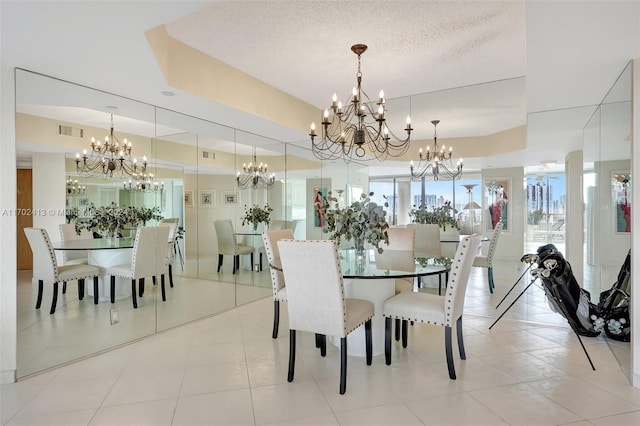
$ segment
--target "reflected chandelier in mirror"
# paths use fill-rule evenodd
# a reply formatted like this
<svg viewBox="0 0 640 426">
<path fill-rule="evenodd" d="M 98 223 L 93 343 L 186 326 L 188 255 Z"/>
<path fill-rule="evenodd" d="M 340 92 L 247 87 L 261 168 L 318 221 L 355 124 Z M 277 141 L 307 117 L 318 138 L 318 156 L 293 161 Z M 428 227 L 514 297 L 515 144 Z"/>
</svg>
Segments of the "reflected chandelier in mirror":
<svg viewBox="0 0 640 426">
<path fill-rule="evenodd" d="M 89 154 L 85 148 L 82 154 L 76 153 L 75 159 L 77 171 L 80 175 L 85 177 L 102 176 L 113 177 L 114 175 L 122 177 L 130 176 L 134 178 L 140 174 L 144 174 L 147 166 L 147 159 L 145 155 L 141 164 L 138 164 L 137 159 L 131 156 L 132 143 L 125 138 L 122 144 L 114 134 L 113 114 L 110 114 L 111 119 L 110 130 L 110 134 L 104 137 L 104 144 L 91 137 L 91 153 Z"/>
</svg>

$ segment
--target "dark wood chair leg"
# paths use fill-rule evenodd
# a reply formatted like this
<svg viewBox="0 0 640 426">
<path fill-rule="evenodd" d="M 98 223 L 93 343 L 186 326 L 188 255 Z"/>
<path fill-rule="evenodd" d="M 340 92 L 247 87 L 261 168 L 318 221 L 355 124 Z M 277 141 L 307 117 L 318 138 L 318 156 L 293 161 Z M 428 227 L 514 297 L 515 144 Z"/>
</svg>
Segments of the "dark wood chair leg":
<svg viewBox="0 0 640 426">
<path fill-rule="evenodd" d="M 272 338 L 275 339 L 278 337 L 279 324 L 280 304 L 278 300 L 274 300 L 274 320 L 273 325 Z"/>
<path fill-rule="evenodd" d="M 139 297 L 143 297 L 144 292 L 145 280 L 144 278 L 140 278 L 139 280 L 138 289 L 138 293 Z M 155 278 L 155 277 L 156 276 L 152 277 Z"/>
<path fill-rule="evenodd" d="M 133 307 L 135 309 L 137 309 L 138 305 L 137 307 L 136 288 L 136 279 L 132 279 L 132 283 L 131 281 L 132 287 L 131 291 Z"/>
<path fill-rule="evenodd" d="M 456 323 L 458 347 L 459 351 L 460 357 L 462 360 L 466 360 L 466 356 L 463 339 L 462 324 L 462 317 L 463 316 L 459 317 Z"/>
<path fill-rule="evenodd" d="M 346 391 L 346 386 L 347 364 L 347 340 L 346 336 L 341 338 L 340 343 L 341 348 L 340 379 L 340 394 L 344 394 Z"/>
<path fill-rule="evenodd" d="M 110 278 L 110 300 L 112 304 L 115 303 L 115 281 L 116 277 L 113 275 L 111 275 Z"/>
<path fill-rule="evenodd" d="M 235 255 L 237 256 L 233 256 L 233 267 L 232 274 L 235 274 L 237 269 L 239 265 L 239 256 Z"/>
<path fill-rule="evenodd" d="M 289 357 L 288 374 L 287 378 L 288 382 L 292 382 L 294 378 L 295 363 L 296 339 L 296 330 L 290 330 L 290 340 Z"/>
<path fill-rule="evenodd" d="M 78 296 L 79 300 L 83 300 L 84 296 L 85 280 L 83 279 L 78 279 Z"/>
<path fill-rule="evenodd" d="M 490 293 L 493 293 L 494 287 L 493 275 L 493 271 L 492 267 L 489 267 L 488 270 L 488 277 L 489 287 Z"/>
<path fill-rule="evenodd" d="M 254 268 L 254 253 L 252 253 L 250 254 L 250 258 L 251 270 L 255 269 Z M 238 268 L 239 270 L 239 267 Z"/>
<path fill-rule="evenodd" d="M 218 262 L 217 271 L 219 274 L 223 261 L 223 254 L 219 254 L 218 258 Z"/>
<path fill-rule="evenodd" d="M 450 379 L 455 380 L 456 378 L 455 369 L 453 360 L 452 349 L 452 331 L 451 327 L 447 326 L 445 328 L 445 347 L 447 363 L 449 375 Z"/>
<path fill-rule="evenodd" d="M 316 348 L 320 348 L 321 344 L 320 341 L 320 337 L 321 335 L 316 333 L 315 336 L 315 346 Z"/>
<path fill-rule="evenodd" d="M 43 280 L 38 280 L 38 291 L 36 305 L 36 309 L 39 309 L 41 306 L 43 290 Z"/>
<path fill-rule="evenodd" d="M 166 300 L 165 281 L 165 276 L 163 273 L 161 276 L 161 287 L 162 301 L 165 302 Z"/>
<path fill-rule="evenodd" d="M 439 285 L 438 290 L 438 295 L 441 295 L 442 285 L 442 275 L 440 274 L 438 274 Z"/>
<path fill-rule="evenodd" d="M 259 271 L 262 272 L 263 270 L 263 253 L 259 253 Z"/>
<path fill-rule="evenodd" d="M 402 335 L 402 347 L 405 348 L 407 347 L 408 333 L 408 321 L 406 320 L 402 320 L 402 331 L 401 329 Z"/>
<path fill-rule="evenodd" d="M 154 274 L 154 276 L 152 276 L 152 283 L 155 287 L 157 284 L 157 278 Z"/>
<path fill-rule="evenodd" d="M 63 281 L 62 292 L 64 294 L 66 294 L 66 290 L 67 284 L 66 286 L 67 282 L 65 281 Z"/>
<path fill-rule="evenodd" d="M 173 281 L 172 269 L 172 265 L 170 264 L 169 263 L 168 267 L 169 283 L 171 288 L 175 287 L 174 286 Z"/>
<path fill-rule="evenodd" d="M 398 318 L 396 318 L 395 321 L 395 340 L 398 341 L 400 340 L 401 324 L 401 320 Z"/>
<path fill-rule="evenodd" d="M 57 302 L 58 292 L 58 284 L 56 281 L 53 285 L 53 289 L 52 302 L 50 312 L 50 314 L 54 314 L 55 312 Z"/>
<path fill-rule="evenodd" d="M 321 335 L 323 334 L 319 335 L 320 351 L 321 356 L 324 357 L 326 356 L 326 335 Z"/>
<path fill-rule="evenodd" d="M 99 292 L 98 290 L 99 280 L 98 276 L 94 276 L 93 279 L 94 299 L 94 304 L 97 305 L 99 301 Z"/>
<path fill-rule="evenodd" d="M 365 333 L 366 355 L 366 361 L 367 365 L 371 365 L 372 361 L 372 323 L 370 318 L 369 320 L 365 322 Z"/>
<path fill-rule="evenodd" d="M 391 365 L 391 347 L 392 335 L 391 337 L 392 331 L 392 318 L 388 317 L 385 317 L 385 359 L 386 365 Z"/>
</svg>

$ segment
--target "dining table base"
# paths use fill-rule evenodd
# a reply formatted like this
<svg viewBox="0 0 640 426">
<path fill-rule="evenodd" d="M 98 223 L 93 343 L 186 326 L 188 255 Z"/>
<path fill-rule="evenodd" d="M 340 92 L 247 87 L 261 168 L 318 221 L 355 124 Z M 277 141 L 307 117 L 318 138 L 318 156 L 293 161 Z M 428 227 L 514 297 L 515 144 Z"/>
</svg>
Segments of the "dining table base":
<svg viewBox="0 0 640 426">
<path fill-rule="evenodd" d="M 93 250 L 88 252 L 88 264 L 100 267 L 101 274 L 99 277 L 99 302 L 110 301 L 110 277 L 106 275 L 106 268 L 117 265 L 130 263 L 132 258 L 132 249 L 127 248 L 123 249 L 101 250 Z M 127 298 L 131 297 L 131 280 L 123 278 L 116 277 L 115 296 L 115 300 Z M 88 294 L 93 297 L 93 286 L 88 286 Z"/>
</svg>

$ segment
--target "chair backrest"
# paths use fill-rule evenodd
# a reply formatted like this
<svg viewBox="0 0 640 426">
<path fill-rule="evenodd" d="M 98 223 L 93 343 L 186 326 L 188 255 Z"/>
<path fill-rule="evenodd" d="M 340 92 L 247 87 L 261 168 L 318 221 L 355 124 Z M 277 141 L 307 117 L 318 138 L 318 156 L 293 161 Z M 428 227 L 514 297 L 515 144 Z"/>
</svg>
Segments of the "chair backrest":
<svg viewBox="0 0 640 426">
<path fill-rule="evenodd" d="M 77 233 L 75 228 L 75 224 L 62 224 L 59 226 L 61 238 L 63 242 L 65 241 L 87 239 L 93 239 L 93 233 L 89 230 L 83 228 L 79 234 Z M 66 262 L 77 259 L 86 259 L 88 255 L 88 250 L 64 250 L 62 253 L 63 262 L 67 263 Z"/>
<path fill-rule="evenodd" d="M 439 225 L 435 224 L 417 224 L 408 224 L 407 227 L 415 229 L 415 256 L 421 258 L 438 258 L 442 256 L 441 248 L 440 229 Z"/>
<path fill-rule="evenodd" d="M 445 325 L 452 327 L 463 312 L 465 295 L 470 273 L 476 253 L 480 244 L 480 237 L 477 233 L 470 236 L 464 237 L 458 245 L 455 256 L 453 260 L 445 293 L 445 302 L 444 306 L 445 312 Z"/>
<path fill-rule="evenodd" d="M 387 230 L 389 237 L 389 244 L 382 244 L 383 252 L 379 253 L 375 250 L 375 261 L 378 269 L 386 269 L 413 272 L 415 269 L 415 228 L 408 228 L 392 227 Z"/>
<path fill-rule="evenodd" d="M 271 264 L 280 259 L 280 256 L 277 241 L 284 239 L 293 239 L 294 235 L 293 231 L 289 229 L 284 229 L 280 230 L 272 230 L 264 232 L 262 236 L 268 261 Z M 282 272 L 270 267 L 271 276 L 274 298 L 278 291 L 285 286 L 284 276 L 283 276 Z"/>
<path fill-rule="evenodd" d="M 138 227 L 134 243 L 132 261 L 131 265 L 132 269 L 132 277 L 136 279 L 146 277 L 157 275 L 164 273 L 166 255 L 167 253 L 166 248 L 169 232 L 169 227 L 165 226 L 159 226 L 155 227 Z"/>
<path fill-rule="evenodd" d="M 503 226 L 503 222 L 499 221 L 495 226 L 491 238 L 487 254 L 487 261 L 489 266 L 491 266 L 493 258 L 497 244 L 498 239 L 501 233 Z"/>
<path fill-rule="evenodd" d="M 27 227 L 24 231 L 33 253 L 34 260 L 33 265 L 33 278 L 51 284 L 58 281 L 58 267 L 56 257 L 46 229 Z"/>
<path fill-rule="evenodd" d="M 174 252 L 175 252 L 174 247 L 176 234 L 177 230 L 178 222 L 165 222 L 164 220 L 157 225 L 159 226 L 169 227 L 168 242 L 166 257 L 167 260 L 173 260 Z"/>
<path fill-rule="evenodd" d="M 350 330 L 346 330 L 346 312 L 343 281 L 337 245 L 334 240 L 281 240 L 277 242 L 284 276 L 287 286 L 289 328 L 293 330 L 309 331 L 321 334 L 339 337 L 345 337 Z"/>
<path fill-rule="evenodd" d="M 225 219 L 223 220 L 215 220 L 214 223 L 216 234 L 218 246 L 218 253 L 226 255 L 235 255 L 237 251 L 237 242 L 233 227 L 232 221 L 229 219 Z"/>
</svg>

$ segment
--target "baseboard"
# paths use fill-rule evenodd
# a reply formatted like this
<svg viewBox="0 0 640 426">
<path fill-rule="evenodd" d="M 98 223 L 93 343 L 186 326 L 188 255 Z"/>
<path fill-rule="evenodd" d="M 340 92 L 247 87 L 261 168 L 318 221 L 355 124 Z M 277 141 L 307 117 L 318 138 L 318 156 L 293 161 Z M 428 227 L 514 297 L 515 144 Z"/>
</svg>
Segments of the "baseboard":
<svg viewBox="0 0 640 426">
<path fill-rule="evenodd" d="M 4 370 L 0 372 L 0 384 L 16 383 L 16 370 Z"/>
</svg>

